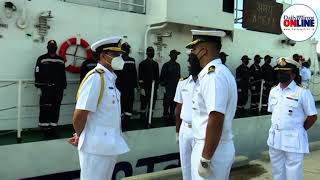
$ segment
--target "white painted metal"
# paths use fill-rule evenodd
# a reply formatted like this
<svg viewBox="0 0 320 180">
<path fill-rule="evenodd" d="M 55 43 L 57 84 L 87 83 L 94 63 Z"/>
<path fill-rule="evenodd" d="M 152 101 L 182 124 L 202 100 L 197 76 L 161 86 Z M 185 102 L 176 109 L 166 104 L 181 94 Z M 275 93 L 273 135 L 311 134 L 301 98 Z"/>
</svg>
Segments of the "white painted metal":
<svg viewBox="0 0 320 180">
<path fill-rule="evenodd" d="M 22 82 L 20 79 L 18 82 L 18 94 L 17 109 L 17 117 L 18 115 L 17 120 L 17 138 L 20 139 L 21 139 L 21 100 L 22 86 Z"/>
<path fill-rule="evenodd" d="M 152 83 L 151 94 L 149 106 L 148 121 L 149 125 L 151 125 L 152 116 L 153 108 L 153 102 L 154 94 L 155 82 L 153 79 Z"/>
</svg>

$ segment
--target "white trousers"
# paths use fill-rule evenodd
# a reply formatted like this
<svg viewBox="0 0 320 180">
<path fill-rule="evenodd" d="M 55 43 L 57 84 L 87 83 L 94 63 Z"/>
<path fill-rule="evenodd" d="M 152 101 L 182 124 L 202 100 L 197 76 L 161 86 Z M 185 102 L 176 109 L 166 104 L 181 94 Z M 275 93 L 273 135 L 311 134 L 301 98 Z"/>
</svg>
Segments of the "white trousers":
<svg viewBox="0 0 320 180">
<path fill-rule="evenodd" d="M 192 152 L 191 160 L 192 160 L 191 168 L 192 170 L 192 180 L 228 180 L 229 178 L 230 171 L 235 158 L 235 150 L 233 141 L 231 141 L 224 143 L 220 143 L 217 148 L 211 160 L 211 166 L 212 174 L 208 178 L 204 178 L 198 175 L 198 169 L 204 145 L 204 141 L 197 141 L 196 139 Z"/>
<path fill-rule="evenodd" d="M 303 173 L 304 167 L 303 162 L 304 154 L 302 153 L 298 153 L 288 152 L 280 150 L 275 149 L 271 147 L 269 147 L 269 152 L 270 158 L 272 165 L 272 172 L 274 180 L 303 180 Z"/>
<path fill-rule="evenodd" d="M 181 166 L 183 178 L 183 180 L 191 180 L 191 157 L 192 149 L 194 142 L 192 133 L 192 129 L 188 127 L 188 124 L 184 122 L 182 122 L 179 133 L 179 146 L 180 152 Z"/>
<path fill-rule="evenodd" d="M 111 156 L 97 155 L 84 152 L 80 150 L 79 152 L 80 170 L 81 168 L 80 180 L 111 180 L 114 167 L 116 163 L 117 156 Z"/>
</svg>

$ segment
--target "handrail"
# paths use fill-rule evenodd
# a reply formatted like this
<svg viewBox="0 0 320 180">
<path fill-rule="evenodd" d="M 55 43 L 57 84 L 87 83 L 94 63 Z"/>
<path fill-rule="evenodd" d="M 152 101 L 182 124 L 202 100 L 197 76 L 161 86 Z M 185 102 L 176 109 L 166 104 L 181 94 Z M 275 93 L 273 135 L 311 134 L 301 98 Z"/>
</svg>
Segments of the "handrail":
<svg viewBox="0 0 320 180">
<path fill-rule="evenodd" d="M 21 143 L 21 130 L 22 132 L 21 123 L 21 111 L 23 107 L 32 107 L 36 105 L 22 105 L 21 101 L 22 97 L 22 88 L 23 84 L 27 83 L 28 84 L 35 84 L 34 79 L 0 79 L 0 83 L 2 82 L 11 83 L 1 86 L 0 87 L 0 88 L 7 87 L 16 84 L 18 84 L 17 91 L 18 96 L 17 99 L 17 106 L 6 108 L 0 110 L 1 111 L 17 108 L 17 143 Z M 79 79 L 70 79 L 66 81 L 70 83 L 68 84 L 79 84 Z M 73 103 L 65 103 L 62 105 L 71 105 L 76 103 L 71 102 Z"/>
<path fill-rule="evenodd" d="M 33 82 L 36 80 L 32 79 L 0 79 L 0 83 L 3 82 L 20 82 L 18 81 L 27 82 Z M 81 80 L 77 79 L 67 79 L 67 82 L 78 82 Z"/>
</svg>

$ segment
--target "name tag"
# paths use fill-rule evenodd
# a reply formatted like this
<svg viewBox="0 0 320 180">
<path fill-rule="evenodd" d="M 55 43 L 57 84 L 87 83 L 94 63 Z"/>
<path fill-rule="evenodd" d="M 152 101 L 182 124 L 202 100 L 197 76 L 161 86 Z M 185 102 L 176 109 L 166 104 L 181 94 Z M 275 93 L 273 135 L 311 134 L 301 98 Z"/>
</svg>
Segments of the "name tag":
<svg viewBox="0 0 320 180">
<path fill-rule="evenodd" d="M 182 89 L 183 92 L 187 92 L 189 90 L 185 89 Z"/>
<path fill-rule="evenodd" d="M 114 87 L 109 87 L 109 89 L 114 89 Z"/>
<path fill-rule="evenodd" d="M 299 100 L 292 97 L 285 97 L 290 100 L 298 101 Z"/>
</svg>

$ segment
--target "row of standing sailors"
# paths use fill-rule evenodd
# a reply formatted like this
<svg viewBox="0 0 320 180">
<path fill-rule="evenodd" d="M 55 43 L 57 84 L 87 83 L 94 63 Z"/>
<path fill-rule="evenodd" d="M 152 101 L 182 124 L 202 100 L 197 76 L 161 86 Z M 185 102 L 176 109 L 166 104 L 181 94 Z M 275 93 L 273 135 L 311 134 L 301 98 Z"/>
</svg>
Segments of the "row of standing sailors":
<svg viewBox="0 0 320 180">
<path fill-rule="evenodd" d="M 153 109 L 157 98 L 157 91 L 159 84 L 165 87 L 163 103 L 163 115 L 166 125 L 173 125 L 175 104 L 173 100 L 176 89 L 180 76 L 180 65 L 176 61 L 180 52 L 173 50 L 169 53 L 170 60 L 163 65 L 161 72 L 159 77 L 159 65 L 154 59 L 155 52 L 152 47 L 148 47 L 146 51 L 147 58 L 139 64 L 139 79 L 138 79 L 136 67 L 135 63 L 135 59 L 129 56 L 131 48 L 127 42 L 122 45 L 123 54 L 122 57 L 126 63 L 122 71 L 116 71 L 117 77 L 116 85 L 121 93 L 121 106 L 123 117 L 123 130 L 127 129 L 125 122 L 131 118 L 133 110 L 134 94 L 134 89 L 139 87 L 141 104 L 140 105 L 140 117 L 144 122 L 144 127 L 148 128 L 147 109 L 150 104 L 152 81 L 155 81 L 153 104 Z M 62 102 L 63 92 L 67 85 L 63 59 L 56 54 L 57 46 L 56 42 L 52 40 L 48 42 L 48 53 L 40 56 L 37 62 L 35 70 L 35 85 L 41 93 L 40 100 L 40 105 L 39 126 L 43 128 L 48 132 L 56 127 L 58 122 L 61 100 Z M 243 117 L 248 115 L 245 107 L 248 101 L 249 89 L 251 93 L 250 115 L 259 115 L 259 109 L 261 86 L 262 79 L 264 80 L 262 100 L 261 114 L 267 114 L 267 110 L 268 96 L 272 86 L 278 83 L 274 67 L 270 65 L 272 57 L 267 55 L 263 58 L 259 55 L 254 56 L 254 63 L 248 68 L 250 58 L 246 55 L 241 58 L 242 64 L 236 70 L 236 78 L 238 89 L 238 96 L 237 117 Z M 96 62 L 92 60 L 85 60 L 81 66 L 80 79 L 81 81 L 87 73 L 96 66 Z M 220 57 L 224 65 L 228 55 L 221 51 Z M 311 75 L 305 68 L 302 72 L 310 77 Z M 298 61 L 299 56 L 295 54 L 292 58 Z M 265 63 L 260 67 L 261 59 L 265 59 Z M 301 84 L 301 77 L 299 76 L 297 81 Z"/>
</svg>

